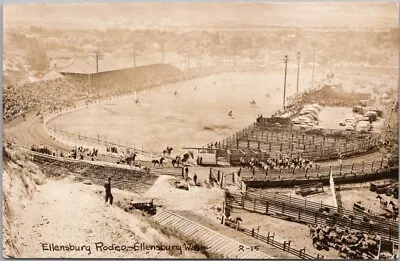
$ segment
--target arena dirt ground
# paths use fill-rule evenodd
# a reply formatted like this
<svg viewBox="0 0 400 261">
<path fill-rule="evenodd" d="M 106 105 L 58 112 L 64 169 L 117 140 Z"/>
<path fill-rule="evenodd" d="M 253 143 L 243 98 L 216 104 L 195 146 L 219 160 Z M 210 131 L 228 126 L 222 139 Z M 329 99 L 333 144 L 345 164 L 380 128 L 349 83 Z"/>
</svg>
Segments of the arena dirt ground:
<svg viewBox="0 0 400 261">
<path fill-rule="evenodd" d="M 92 137 L 100 136 L 118 144 L 134 146 L 141 149 L 159 152 L 169 146 L 176 148 L 202 146 L 209 143 L 222 140 L 254 122 L 259 113 L 268 116 L 282 107 L 283 87 L 283 75 L 279 74 L 255 73 L 243 73 L 237 74 L 229 73 L 196 79 L 186 82 L 168 85 L 157 90 L 153 90 L 137 94 L 141 104 L 134 104 L 133 98 L 124 100 L 108 102 L 104 104 L 92 106 L 88 109 L 60 116 L 48 123 L 49 127 L 59 129 Z M 287 97 L 295 92 L 296 75 L 288 75 Z M 304 79 L 300 84 L 300 92 L 308 83 Z M 233 120 L 228 117 L 229 109 L 233 111 Z M 249 103 L 253 99 L 257 102 L 256 107 Z M 302 77 L 307 79 L 308 74 Z M 176 90 L 178 95 L 173 95 Z"/>
</svg>

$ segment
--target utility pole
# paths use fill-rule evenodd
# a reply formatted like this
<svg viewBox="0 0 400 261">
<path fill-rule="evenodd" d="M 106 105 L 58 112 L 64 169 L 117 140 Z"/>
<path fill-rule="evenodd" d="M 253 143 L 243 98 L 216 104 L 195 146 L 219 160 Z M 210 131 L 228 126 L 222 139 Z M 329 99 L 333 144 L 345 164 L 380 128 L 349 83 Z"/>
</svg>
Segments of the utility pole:
<svg viewBox="0 0 400 261">
<path fill-rule="evenodd" d="M 96 52 L 95 54 L 96 58 L 96 72 L 98 75 L 99 69 L 98 70 L 99 66 L 98 65 L 99 61 L 98 63 L 99 59 L 99 53 Z"/>
<path fill-rule="evenodd" d="M 288 57 L 286 54 L 283 59 L 283 60 L 285 64 L 285 69 L 284 82 L 284 86 L 283 101 L 283 110 L 285 110 L 285 106 L 286 92 L 286 85 L 287 69 Z"/>
<path fill-rule="evenodd" d="M 190 61 L 190 56 L 188 51 L 187 53 L 187 70 L 189 73 Z"/>
<path fill-rule="evenodd" d="M 312 77 L 312 88 L 314 88 L 314 76 L 315 62 L 315 49 L 313 49 L 313 62 Z"/>
<path fill-rule="evenodd" d="M 136 67 L 136 51 L 134 48 L 134 54 L 133 52 L 134 60 L 134 67 Z"/>
<path fill-rule="evenodd" d="M 164 44 L 162 44 L 162 50 L 161 48 L 162 54 L 162 64 L 164 64 Z"/>
<path fill-rule="evenodd" d="M 300 60 L 300 52 L 297 52 L 298 67 L 297 74 L 297 90 L 296 88 L 297 92 L 297 96 L 299 93 L 299 76 Z"/>
</svg>

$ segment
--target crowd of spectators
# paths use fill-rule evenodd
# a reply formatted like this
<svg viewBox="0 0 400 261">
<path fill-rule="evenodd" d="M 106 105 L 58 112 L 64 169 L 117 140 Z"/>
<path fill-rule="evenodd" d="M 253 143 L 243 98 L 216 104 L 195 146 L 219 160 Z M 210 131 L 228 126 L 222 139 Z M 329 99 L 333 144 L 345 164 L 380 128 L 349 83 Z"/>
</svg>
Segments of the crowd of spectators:
<svg viewBox="0 0 400 261">
<path fill-rule="evenodd" d="M 58 79 L 50 81 L 45 81 L 32 83 L 21 86 L 6 86 L 3 91 L 3 120 L 10 120 L 29 111 L 35 110 L 44 111 L 50 111 L 50 112 L 59 110 L 63 107 L 67 107 L 72 106 L 74 100 L 80 97 L 89 95 L 87 91 L 83 91 L 74 84 L 66 79 Z"/>
<path fill-rule="evenodd" d="M 3 93 L 3 120 L 11 120 L 32 110 L 37 110 L 42 112 L 47 111 L 51 112 L 56 111 L 73 106 L 75 101 L 83 98 L 89 102 L 93 100 L 113 97 L 138 91 L 162 84 L 166 84 L 181 81 L 184 77 L 183 73 L 178 69 L 170 65 L 158 64 L 102 73 L 91 75 L 67 75 L 63 78 L 50 81 L 41 81 L 20 86 L 5 86 Z"/>
</svg>

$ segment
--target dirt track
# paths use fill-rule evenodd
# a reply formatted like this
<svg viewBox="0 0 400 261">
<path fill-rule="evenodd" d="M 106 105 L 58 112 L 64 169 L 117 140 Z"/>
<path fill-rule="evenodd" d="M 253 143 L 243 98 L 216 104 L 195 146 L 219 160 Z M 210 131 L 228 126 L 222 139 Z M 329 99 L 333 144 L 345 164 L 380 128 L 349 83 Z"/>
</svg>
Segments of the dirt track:
<svg viewBox="0 0 400 261">
<path fill-rule="evenodd" d="M 34 144 L 37 145 L 41 144 L 54 149 L 61 151 L 70 151 L 70 148 L 50 138 L 45 129 L 43 123 L 41 123 L 39 117 L 32 113 L 26 116 L 26 121 L 19 119 L 4 125 L 4 133 L 18 141 L 22 145 L 28 148 Z"/>
</svg>

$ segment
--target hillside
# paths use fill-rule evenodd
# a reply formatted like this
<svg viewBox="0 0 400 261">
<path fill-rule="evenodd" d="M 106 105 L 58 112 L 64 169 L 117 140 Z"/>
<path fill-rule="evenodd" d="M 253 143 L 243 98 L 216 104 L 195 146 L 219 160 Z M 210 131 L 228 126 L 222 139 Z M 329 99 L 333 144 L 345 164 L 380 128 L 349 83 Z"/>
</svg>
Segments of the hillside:
<svg viewBox="0 0 400 261">
<path fill-rule="evenodd" d="M 5 142 L 3 153 L 4 161 L 3 184 L 3 250 L 4 256 L 19 258 L 114 258 L 205 258 L 203 254 L 191 251 L 184 251 L 180 253 L 174 250 L 168 251 L 104 251 L 96 250 L 95 244 L 101 242 L 105 245 L 130 245 L 136 242 L 148 244 L 183 245 L 182 241 L 167 233 L 139 212 L 129 213 L 125 212 L 118 206 L 122 206 L 131 200 L 144 200 L 135 194 L 114 189 L 113 193 L 116 200 L 113 206 L 105 204 L 102 193 L 104 189 L 100 186 L 88 185 L 76 182 L 72 173 L 57 180 L 47 179 L 37 166 L 30 161 L 28 155 L 11 142 Z M 87 246 L 80 251 L 44 251 L 48 246 L 43 244 Z"/>
</svg>

